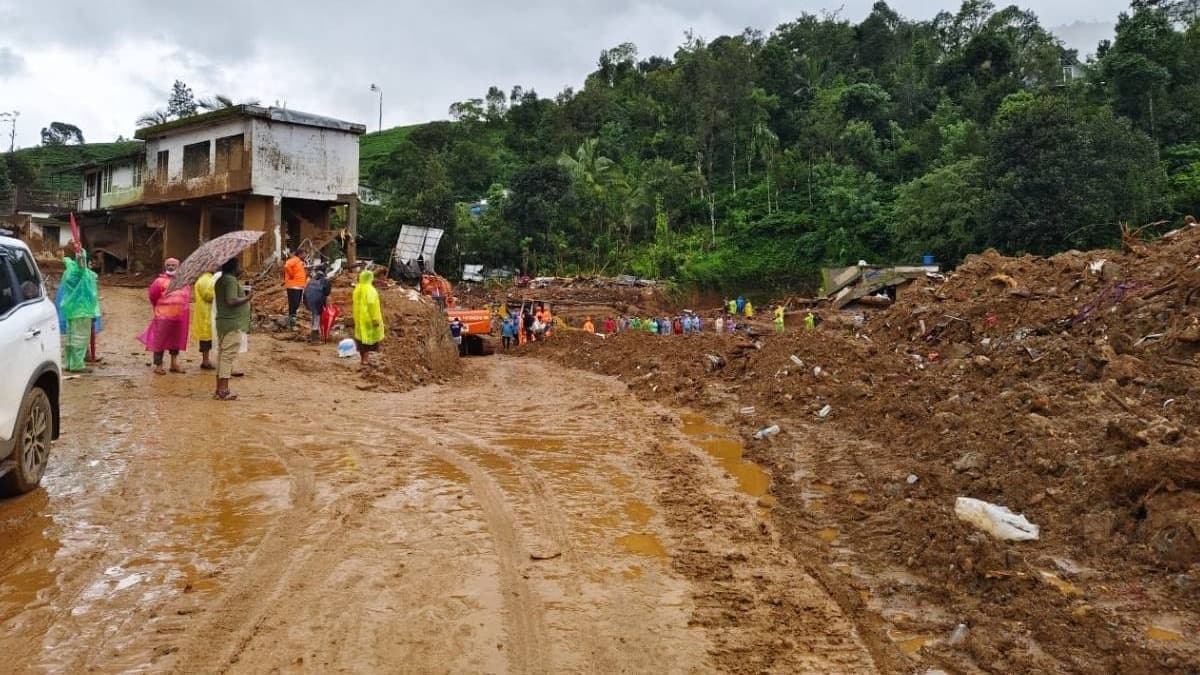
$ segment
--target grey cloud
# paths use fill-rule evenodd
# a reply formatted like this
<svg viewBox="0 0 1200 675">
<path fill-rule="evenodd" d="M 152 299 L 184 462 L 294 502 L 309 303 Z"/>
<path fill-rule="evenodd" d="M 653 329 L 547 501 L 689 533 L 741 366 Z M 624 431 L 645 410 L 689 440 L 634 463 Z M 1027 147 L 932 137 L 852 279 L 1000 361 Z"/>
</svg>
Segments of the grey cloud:
<svg viewBox="0 0 1200 675">
<path fill-rule="evenodd" d="M 9 47 L 0 47 L 0 79 L 11 77 L 22 74 L 26 69 L 26 63 L 24 58 Z"/>
</svg>

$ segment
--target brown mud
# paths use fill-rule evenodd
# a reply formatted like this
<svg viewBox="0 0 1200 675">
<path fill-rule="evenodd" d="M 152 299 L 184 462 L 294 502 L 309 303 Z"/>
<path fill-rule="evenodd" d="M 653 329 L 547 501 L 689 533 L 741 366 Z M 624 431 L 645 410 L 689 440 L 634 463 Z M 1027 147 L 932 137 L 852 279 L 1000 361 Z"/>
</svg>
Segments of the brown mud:
<svg viewBox="0 0 1200 675">
<path fill-rule="evenodd" d="M 213 380 L 192 352 L 182 359 L 188 373 L 155 376 L 134 338 L 149 315 L 141 290 L 106 288 L 103 294 L 107 328 L 98 341 L 105 361 L 94 373 L 64 382 L 64 436 L 55 446 L 42 490 L 0 502 L 0 648 L 8 672 L 150 671 L 203 672 L 872 672 L 876 657 L 817 577 L 787 548 L 770 512 L 765 473 L 738 455 L 736 433 L 637 399 L 618 381 L 547 363 L 501 356 L 447 366 L 417 352 L 416 332 L 433 330 L 420 310 L 405 310 L 415 324 L 384 343 L 382 358 L 427 365 L 444 382 L 398 393 L 335 355 L 333 345 L 311 347 L 286 335 L 253 334 L 233 403 L 212 400 Z M 387 296 L 389 328 L 403 322 Z M 419 339 L 441 349 L 432 331 Z"/>
<path fill-rule="evenodd" d="M 769 471 L 772 510 L 783 544 L 838 603 L 884 670 L 939 669 L 951 672 L 1197 672 L 1200 658 L 1200 397 L 1200 229 L 1125 251 L 1068 252 L 1048 259 L 1007 258 L 991 252 L 971 257 L 944 281 L 929 279 L 903 289 L 894 307 L 868 315 L 827 312 L 819 330 L 755 335 L 656 336 L 632 331 L 605 339 L 570 330 L 515 352 L 618 378 L 645 401 L 695 410 L 738 431 L 749 458 Z M 1007 506 L 1041 527 L 1040 541 L 1001 542 L 956 519 L 953 504 L 960 495 Z M 757 441 L 750 433 L 775 423 L 783 432 Z"/>
</svg>

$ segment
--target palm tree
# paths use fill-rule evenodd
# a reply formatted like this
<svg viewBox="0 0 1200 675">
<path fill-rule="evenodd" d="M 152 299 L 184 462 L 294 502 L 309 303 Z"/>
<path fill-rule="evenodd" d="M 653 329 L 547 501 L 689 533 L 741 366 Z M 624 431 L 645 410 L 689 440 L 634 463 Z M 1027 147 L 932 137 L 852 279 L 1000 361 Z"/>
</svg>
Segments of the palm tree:
<svg viewBox="0 0 1200 675">
<path fill-rule="evenodd" d="M 619 167 L 610 159 L 598 153 L 598 139 L 591 138 L 585 140 L 579 147 L 573 157 L 565 152 L 559 157 L 558 164 L 570 172 L 573 180 L 586 194 L 595 200 L 595 207 L 593 215 L 597 231 L 594 236 L 599 237 L 601 227 L 606 235 L 611 240 L 613 220 L 610 216 L 613 210 L 614 197 L 618 200 L 622 200 L 621 195 L 628 190 L 628 184 Z"/>
<path fill-rule="evenodd" d="M 142 115 L 137 120 L 136 124 L 140 127 L 156 126 L 171 121 L 171 118 L 165 110 L 160 109 Z"/>
<path fill-rule="evenodd" d="M 206 111 L 213 111 L 233 107 L 239 105 L 258 105 L 261 103 L 256 99 L 251 99 L 243 101 L 239 103 L 235 103 L 232 98 L 221 94 L 216 94 L 198 102 L 198 107 Z"/>
</svg>

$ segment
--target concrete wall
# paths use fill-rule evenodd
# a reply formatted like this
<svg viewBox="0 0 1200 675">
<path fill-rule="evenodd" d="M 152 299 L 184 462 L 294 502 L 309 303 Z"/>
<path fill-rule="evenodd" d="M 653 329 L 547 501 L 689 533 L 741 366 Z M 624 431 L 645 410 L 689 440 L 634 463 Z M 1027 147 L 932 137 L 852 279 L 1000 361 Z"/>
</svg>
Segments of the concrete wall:
<svg viewBox="0 0 1200 675">
<path fill-rule="evenodd" d="M 168 182 L 182 181 L 184 146 L 204 141 L 210 142 L 209 171 L 212 172 L 215 155 L 215 139 L 238 134 L 246 134 L 246 143 L 250 143 L 250 126 L 247 119 L 232 119 L 210 126 L 180 131 L 163 138 L 146 141 L 147 159 L 146 176 L 148 180 L 157 176 L 157 153 L 163 150 L 169 151 L 168 164 Z"/>
<path fill-rule="evenodd" d="M 81 177 L 80 194 L 76 210 L 80 212 L 112 208 L 134 203 L 141 199 L 143 190 L 141 183 L 134 184 L 134 164 L 136 160 L 130 160 L 120 163 L 89 170 Z M 107 169 L 113 173 L 108 191 L 104 191 L 102 176 Z M 94 193 L 89 196 L 87 190 L 90 181 L 94 184 Z"/>
<path fill-rule="evenodd" d="M 334 202 L 341 195 L 358 193 L 359 148 L 358 136 L 349 132 L 277 122 L 254 117 L 252 121 L 252 191 L 256 194 Z"/>
</svg>

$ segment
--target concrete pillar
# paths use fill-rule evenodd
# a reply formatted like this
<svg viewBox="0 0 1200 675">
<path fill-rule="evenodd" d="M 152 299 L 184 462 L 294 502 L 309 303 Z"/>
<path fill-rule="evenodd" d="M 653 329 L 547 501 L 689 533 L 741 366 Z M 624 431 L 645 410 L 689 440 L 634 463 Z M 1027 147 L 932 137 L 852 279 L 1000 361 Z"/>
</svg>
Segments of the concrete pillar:
<svg viewBox="0 0 1200 675">
<path fill-rule="evenodd" d="M 359 201 L 357 195 L 352 195 L 348 200 L 346 216 L 346 225 L 348 236 L 345 253 L 347 258 L 348 263 L 353 264 L 357 262 L 357 246 L 356 248 L 358 209 Z"/>
<path fill-rule="evenodd" d="M 200 207 L 200 219 L 199 226 L 198 243 L 202 245 L 211 239 L 211 211 L 209 206 L 205 205 Z"/>
<path fill-rule="evenodd" d="M 274 239 L 273 261 L 279 261 L 282 255 L 283 244 L 282 217 L 282 196 L 275 196 L 273 199 L 273 207 L 271 215 L 272 230 Z"/>
<path fill-rule="evenodd" d="M 127 241 L 127 251 L 126 274 L 131 274 L 134 270 L 135 249 L 134 226 L 132 222 L 128 222 L 126 227 L 127 229 L 126 237 Z"/>
</svg>

